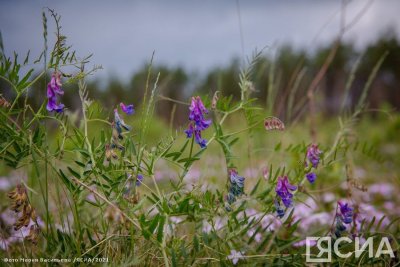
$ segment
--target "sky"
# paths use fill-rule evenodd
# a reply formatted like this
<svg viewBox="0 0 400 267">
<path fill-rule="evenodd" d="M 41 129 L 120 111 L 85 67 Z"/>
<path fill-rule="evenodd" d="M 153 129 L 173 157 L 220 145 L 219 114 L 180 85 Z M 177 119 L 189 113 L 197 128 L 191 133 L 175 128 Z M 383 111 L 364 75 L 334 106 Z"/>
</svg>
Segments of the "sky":
<svg viewBox="0 0 400 267">
<path fill-rule="evenodd" d="M 10 56 L 13 50 L 23 54 L 30 49 L 32 55 L 39 55 L 43 46 L 42 10 L 46 7 L 52 8 L 62 16 L 61 21 L 63 34 L 67 36 L 67 42 L 82 56 L 93 53 L 92 64 L 102 64 L 103 69 L 96 74 L 99 79 L 106 79 L 112 76 L 126 79 L 150 60 L 153 51 L 155 51 L 155 63 L 176 67 L 180 66 L 194 72 L 204 73 L 214 67 L 226 66 L 235 57 L 250 56 L 255 49 L 267 48 L 265 53 L 273 53 L 280 45 L 288 43 L 299 49 L 305 49 L 310 53 L 318 47 L 331 41 L 337 36 L 340 26 L 341 1 L 337 0 L 254 0 L 250 1 L 238 0 L 208 0 L 196 1 L 192 0 L 114 1 L 90 0 L 53 1 L 47 0 L 0 0 L 0 27 L 6 51 Z M 375 40 L 391 27 L 400 37 L 400 0 L 375 0 L 354 26 L 345 34 L 344 39 L 353 42 L 357 48 L 362 48 Z M 369 1 L 365 0 L 352 0 L 346 5 L 344 22 L 348 23 L 353 20 Z M 54 36 L 54 27 L 48 15 L 50 36 Z"/>
</svg>

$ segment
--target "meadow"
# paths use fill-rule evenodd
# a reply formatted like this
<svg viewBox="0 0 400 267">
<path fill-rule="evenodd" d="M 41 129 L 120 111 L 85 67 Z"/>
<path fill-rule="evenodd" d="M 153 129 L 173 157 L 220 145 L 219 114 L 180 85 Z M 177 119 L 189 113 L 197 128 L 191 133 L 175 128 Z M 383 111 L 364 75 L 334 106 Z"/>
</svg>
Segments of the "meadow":
<svg viewBox="0 0 400 267">
<path fill-rule="evenodd" d="M 332 254 L 331 266 L 395 266 L 399 264 L 400 166 L 400 115 L 389 105 L 383 105 L 377 109 L 370 109 L 368 101 L 369 89 L 388 53 L 383 53 L 373 62 L 354 106 L 347 106 L 357 68 L 357 61 L 347 75 L 346 88 L 342 91 L 339 114 L 330 117 L 318 111 L 319 103 L 318 79 L 313 80 L 304 97 L 303 116 L 286 121 L 278 116 L 271 107 L 281 96 L 270 86 L 266 105 L 262 105 L 254 96 L 256 91 L 252 78 L 263 51 L 255 51 L 238 74 L 238 98 L 220 91 L 196 94 L 183 101 L 167 98 L 160 93 L 159 82 L 164 73 L 154 71 L 153 64 L 157 57 L 149 59 L 141 105 L 131 105 L 132 99 L 121 99 L 109 106 L 103 105 L 87 90 L 87 77 L 101 70 L 101 66 L 90 64 L 90 56 L 82 56 L 67 44 L 67 37 L 62 35 L 59 15 L 48 9 L 43 15 L 45 48 L 37 60 L 23 55 L 6 55 L 0 42 L 0 78 L 14 93 L 1 96 L 0 106 L 0 256 L 2 266 L 65 266 L 280 266 L 307 266 L 306 237 L 349 238 L 338 247 L 342 253 L 350 252 L 348 257 Z M 175 109 L 168 114 L 169 122 L 154 115 L 156 107 L 166 101 L 181 107 L 187 120 L 183 126 L 174 124 Z M 370 257 L 368 249 L 356 256 L 353 239 L 368 245 L 370 238 L 377 241 L 387 237 L 386 251 L 379 255 L 379 242 L 372 244 L 374 257 Z M 79 110 L 72 110 L 62 103 L 64 97 L 73 92 L 79 95 Z M 56 43 L 48 43 L 48 23 L 56 24 Z M 283 105 L 288 113 L 294 113 L 294 90 Z M 43 95 L 37 107 L 29 104 L 28 95 Z M 309 243 L 311 255 L 316 257 L 319 251 L 315 243 Z"/>
</svg>

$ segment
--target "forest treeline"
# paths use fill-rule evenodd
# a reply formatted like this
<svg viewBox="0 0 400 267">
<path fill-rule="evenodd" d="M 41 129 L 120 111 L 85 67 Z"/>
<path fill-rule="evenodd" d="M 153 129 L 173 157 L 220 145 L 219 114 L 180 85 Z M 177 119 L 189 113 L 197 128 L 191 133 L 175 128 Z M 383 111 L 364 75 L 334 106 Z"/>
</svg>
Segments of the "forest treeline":
<svg viewBox="0 0 400 267">
<path fill-rule="evenodd" d="M 388 54 L 371 85 L 368 96 L 369 108 L 376 109 L 388 104 L 397 111 L 400 106 L 400 47 L 399 40 L 392 34 L 388 34 L 369 45 L 362 51 L 356 50 L 352 44 L 346 43 L 339 43 L 334 57 L 316 88 L 317 110 L 327 116 L 331 116 L 340 112 L 344 103 L 345 108 L 352 108 L 357 102 L 368 79 L 375 65 L 387 50 Z M 268 105 L 268 110 L 286 121 L 292 120 L 298 116 L 302 116 L 302 111 L 307 104 L 307 90 L 334 47 L 335 42 L 312 53 L 296 49 L 289 45 L 285 45 L 273 50 L 266 49 L 255 65 L 252 74 L 252 95 L 259 99 L 259 104 L 264 106 Z M 159 92 L 164 98 L 159 97 L 155 113 L 165 120 L 169 120 L 172 110 L 175 109 L 175 124 L 186 120 L 187 107 L 165 99 L 169 98 L 179 101 L 188 102 L 190 96 L 194 94 L 207 95 L 211 98 L 215 91 L 220 91 L 220 95 L 233 95 L 234 100 L 240 98 L 239 75 L 243 62 L 239 59 L 233 59 L 228 66 L 211 69 L 202 78 L 179 67 L 171 67 L 154 64 L 152 68 L 151 87 L 159 73 Z M 148 67 L 144 65 L 139 71 L 133 74 L 128 82 L 124 82 L 115 77 L 110 79 L 105 86 L 101 80 L 95 80 L 88 82 L 90 97 L 98 99 L 104 107 L 111 108 L 121 101 L 132 103 L 137 107 L 141 104 L 147 79 Z M 28 101 L 34 107 L 38 107 L 45 98 L 46 90 L 44 78 L 43 82 L 37 83 L 30 91 Z M 66 93 L 62 99 L 66 106 L 72 109 L 79 109 L 79 96 L 73 85 L 64 84 Z M 349 90 L 350 94 L 344 102 L 344 92 L 349 79 L 354 79 Z M 6 82 L 0 82 L 1 87 L 4 95 L 10 97 Z M 353 73 L 354 66 L 358 61 L 358 66 Z"/>
</svg>

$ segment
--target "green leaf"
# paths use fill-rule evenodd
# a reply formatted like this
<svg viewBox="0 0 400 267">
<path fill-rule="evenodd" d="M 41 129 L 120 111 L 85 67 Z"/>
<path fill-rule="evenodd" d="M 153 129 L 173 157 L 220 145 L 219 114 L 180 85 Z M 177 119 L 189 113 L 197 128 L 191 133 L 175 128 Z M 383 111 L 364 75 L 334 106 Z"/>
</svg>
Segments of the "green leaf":
<svg viewBox="0 0 400 267">
<path fill-rule="evenodd" d="M 187 157 L 189 158 L 184 158 L 179 160 L 178 163 L 183 163 L 183 162 L 185 163 L 192 162 L 196 161 L 200 159 L 199 157 L 189 157 L 191 158 Z"/>
<path fill-rule="evenodd" d="M 81 167 L 85 168 L 87 166 L 85 164 L 79 161 L 75 161 L 75 163 Z"/>
<path fill-rule="evenodd" d="M 70 192 L 72 192 L 76 191 L 76 187 L 74 183 L 71 182 L 63 172 L 60 168 L 59 171 L 60 177 Z"/>
<path fill-rule="evenodd" d="M 68 166 L 67 168 L 72 175 L 79 179 L 81 179 L 81 178 L 80 174 Z"/>
<path fill-rule="evenodd" d="M 275 147 L 274 150 L 276 151 L 280 151 L 282 144 L 280 141 Z"/>
<path fill-rule="evenodd" d="M 261 180 L 260 178 L 259 178 L 256 184 L 253 188 L 250 194 L 250 195 L 254 195 L 256 192 L 260 184 Z"/>
<path fill-rule="evenodd" d="M 148 230 L 150 233 L 154 233 L 155 230 L 159 222 L 161 216 L 158 213 L 151 221 L 150 226 L 149 224 Z"/>
<path fill-rule="evenodd" d="M 17 89 L 19 90 L 23 89 L 28 85 L 31 83 L 27 82 L 28 78 L 29 79 L 31 75 L 34 70 L 35 69 L 30 69 L 27 73 L 21 80 L 17 85 Z"/>
<path fill-rule="evenodd" d="M 199 241 L 197 235 L 195 234 L 193 239 L 193 243 L 194 249 L 197 253 L 200 249 Z"/>
<path fill-rule="evenodd" d="M 159 222 L 158 227 L 157 238 L 158 242 L 162 242 L 164 230 L 165 218 L 164 216 L 161 216 Z"/>
<path fill-rule="evenodd" d="M 174 161 L 175 160 L 183 153 L 179 152 L 170 152 L 172 153 L 167 153 L 169 154 L 165 155 L 165 159 L 166 158 L 174 157 Z"/>
</svg>

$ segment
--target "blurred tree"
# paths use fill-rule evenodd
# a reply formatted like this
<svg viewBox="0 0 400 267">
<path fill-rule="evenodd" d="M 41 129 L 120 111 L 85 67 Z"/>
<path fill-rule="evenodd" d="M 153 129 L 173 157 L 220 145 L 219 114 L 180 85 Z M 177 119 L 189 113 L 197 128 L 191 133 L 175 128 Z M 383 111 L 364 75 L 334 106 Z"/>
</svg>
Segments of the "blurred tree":
<svg viewBox="0 0 400 267">
<path fill-rule="evenodd" d="M 325 75 L 318 86 L 318 95 L 323 97 L 322 102 L 317 100 L 318 110 L 327 115 L 334 115 L 340 110 L 344 89 L 354 63 L 359 56 L 363 55 L 361 63 L 355 74 L 355 78 L 350 91 L 350 98 L 348 102 L 348 108 L 354 107 L 374 66 L 383 54 L 388 51 L 389 55 L 383 63 L 371 87 L 368 99 L 371 108 L 378 108 L 387 103 L 396 108 L 400 108 L 400 45 L 393 30 L 387 30 L 377 42 L 370 44 L 364 51 L 356 51 L 351 44 L 341 43 L 333 60 L 329 66 Z M 299 115 L 307 100 L 307 90 L 312 80 L 318 72 L 333 46 L 331 44 L 317 50 L 311 55 L 302 50 L 295 50 L 291 45 L 285 45 L 276 50 L 274 56 L 269 55 L 261 57 L 254 67 L 251 79 L 255 89 L 252 96 L 257 97 L 262 105 L 269 103 L 274 106 L 269 109 L 276 115 L 288 122 L 293 114 Z M 193 75 L 188 75 L 183 68 L 176 68 L 165 66 L 153 66 L 149 89 L 149 94 L 152 89 L 158 73 L 161 75 L 158 84 L 158 91 L 162 96 L 182 102 L 189 103 L 189 96 L 196 94 L 212 96 L 217 89 L 224 95 L 233 95 L 235 100 L 240 98 L 240 89 L 238 85 L 241 64 L 239 58 L 234 58 L 228 66 L 211 69 L 203 78 L 196 80 Z M 87 84 L 90 98 L 99 100 L 105 108 L 110 110 L 121 102 L 132 103 L 139 112 L 142 103 L 148 72 L 148 65 L 144 65 L 140 70 L 133 74 L 130 80 L 126 84 L 114 76 L 107 82 L 96 80 L 92 80 Z M 175 105 L 174 125 L 181 125 L 187 121 L 187 106 L 157 97 L 155 113 L 166 121 L 170 121 L 171 113 Z M 46 84 L 50 78 L 50 72 L 47 77 L 43 77 L 29 89 L 27 102 L 32 108 L 37 109 L 46 101 Z M 71 110 L 80 110 L 78 92 L 76 84 L 66 82 L 65 77 L 63 87 L 66 92 L 61 101 Z M 0 80 L 0 93 L 10 102 L 15 95 L 5 80 Z M 18 104 L 23 106 L 25 98 L 21 98 Z"/>
<path fill-rule="evenodd" d="M 400 107 L 400 60 L 400 45 L 395 35 L 394 29 L 390 29 L 381 36 L 374 44 L 369 45 L 366 49 L 364 58 L 360 67 L 360 71 L 356 77 L 357 79 L 365 82 L 372 68 L 383 54 L 388 50 L 389 54 L 383 63 L 371 87 L 369 101 L 371 108 L 379 108 L 384 102 L 388 103 L 394 107 Z M 361 89 L 357 88 L 358 90 L 353 90 L 353 99 L 356 99 L 361 93 Z"/>
<path fill-rule="evenodd" d="M 222 95 L 233 95 L 234 99 L 240 99 L 240 89 L 238 84 L 239 80 L 240 67 L 240 63 L 239 59 L 235 58 L 226 68 L 216 68 L 208 72 L 208 73 L 202 83 L 198 87 L 197 91 L 203 94 L 207 94 L 212 95 L 216 91 L 220 91 Z"/>
</svg>

